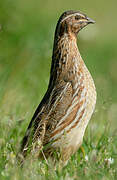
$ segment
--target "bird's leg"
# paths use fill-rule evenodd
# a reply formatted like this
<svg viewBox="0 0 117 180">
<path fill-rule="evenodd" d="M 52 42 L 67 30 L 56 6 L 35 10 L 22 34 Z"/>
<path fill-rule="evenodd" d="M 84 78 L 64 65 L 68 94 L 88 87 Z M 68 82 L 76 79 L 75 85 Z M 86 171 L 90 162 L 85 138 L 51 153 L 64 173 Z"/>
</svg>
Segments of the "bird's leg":
<svg viewBox="0 0 117 180">
<path fill-rule="evenodd" d="M 83 147 L 84 146 L 80 146 L 80 149 L 83 155 L 83 158 L 85 158 L 85 151 Z"/>
</svg>

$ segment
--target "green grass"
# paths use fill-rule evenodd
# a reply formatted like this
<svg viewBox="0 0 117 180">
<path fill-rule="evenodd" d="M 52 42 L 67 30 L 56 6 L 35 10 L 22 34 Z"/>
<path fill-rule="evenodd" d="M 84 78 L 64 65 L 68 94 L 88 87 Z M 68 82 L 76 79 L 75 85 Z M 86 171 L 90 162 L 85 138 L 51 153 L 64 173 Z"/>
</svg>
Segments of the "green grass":
<svg viewBox="0 0 117 180">
<path fill-rule="evenodd" d="M 117 26 L 115 17 L 116 7 L 114 0 L 108 3 L 104 0 L 95 2 L 94 1 L 80 2 L 76 0 L 73 2 L 65 0 L 64 2 L 61 0 L 56 2 L 52 1 L 48 1 L 43 4 L 43 1 L 26 1 L 20 0 L 7 1 L 0 1 L 0 84 L 0 180 L 21 180 L 52 179 L 56 180 L 69 179 L 95 179 L 110 180 L 117 179 L 117 71 L 117 52 L 116 48 L 117 40 L 116 30 Z M 37 106 L 41 100 L 47 88 L 49 77 L 54 32 L 57 19 L 62 11 L 69 9 L 76 9 L 81 10 L 96 20 L 96 24 L 86 28 L 79 33 L 78 44 L 81 54 L 95 81 L 98 97 L 95 112 L 88 126 L 84 138 L 83 145 L 86 155 L 85 159 L 80 149 L 76 154 L 72 156 L 66 167 L 62 169 L 58 166 L 57 167 L 56 172 L 50 162 L 48 166 L 44 161 L 35 160 L 32 158 L 25 163 L 23 170 L 16 165 L 16 154 L 19 148 L 21 140 L 33 114 Z"/>
</svg>

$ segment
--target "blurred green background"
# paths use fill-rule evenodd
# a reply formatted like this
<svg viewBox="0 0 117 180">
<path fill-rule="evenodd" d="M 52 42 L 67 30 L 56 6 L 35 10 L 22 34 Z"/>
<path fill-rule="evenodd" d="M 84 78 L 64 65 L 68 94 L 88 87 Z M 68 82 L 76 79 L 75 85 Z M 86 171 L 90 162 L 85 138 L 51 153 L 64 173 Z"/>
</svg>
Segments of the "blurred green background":
<svg viewBox="0 0 117 180">
<path fill-rule="evenodd" d="M 95 144 L 99 142 L 101 137 L 105 133 L 106 137 L 112 137 L 114 138 L 109 151 L 116 163 L 117 139 L 117 64 L 117 0 L 108 1 L 104 0 L 93 1 L 95 0 L 84 1 L 72 0 L 61 0 L 57 1 L 53 0 L 48 0 L 44 1 L 40 0 L 1 0 L 0 3 L 0 125 L 1 129 L 0 134 L 0 140 L 1 152 L 3 152 L 7 142 L 11 144 L 13 149 L 18 150 L 19 143 L 23 136 L 27 126 L 37 106 L 41 100 L 47 88 L 49 79 L 54 33 L 57 21 L 60 15 L 66 10 L 80 10 L 96 21 L 96 24 L 88 26 L 81 31 L 78 36 L 78 46 L 84 60 L 94 79 L 97 91 L 97 103 L 95 112 L 86 132 L 84 139 L 89 142 L 91 141 Z M 3 168 L 5 164 L 1 161 L 1 167 Z"/>
</svg>

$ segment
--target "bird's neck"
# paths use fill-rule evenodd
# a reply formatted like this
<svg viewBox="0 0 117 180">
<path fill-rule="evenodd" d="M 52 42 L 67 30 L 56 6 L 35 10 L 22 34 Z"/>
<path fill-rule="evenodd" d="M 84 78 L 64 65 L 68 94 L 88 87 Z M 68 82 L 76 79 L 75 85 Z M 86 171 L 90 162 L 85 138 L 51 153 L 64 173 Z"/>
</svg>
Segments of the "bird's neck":
<svg viewBox="0 0 117 180">
<path fill-rule="evenodd" d="M 61 37 L 57 37 L 57 39 L 55 36 L 54 46 L 52 59 L 52 63 L 53 63 L 60 67 L 61 65 L 62 67 L 62 64 L 69 66 L 72 64 L 74 65 L 73 61 L 71 60 L 76 59 L 75 63 L 79 63 L 77 62 L 82 60 L 82 59 L 80 55 L 80 53 L 77 46 L 77 39 L 75 35 L 68 33 L 70 34 L 64 33 L 65 34 Z"/>
<path fill-rule="evenodd" d="M 61 37 L 59 36 L 56 37 L 55 35 L 54 43 L 53 54 L 52 59 L 54 60 L 58 60 L 58 61 L 62 58 L 66 59 L 65 58 L 65 56 L 73 56 L 73 54 L 75 55 L 74 53 L 78 52 L 77 41 L 77 40 L 76 36 L 70 33 L 64 33 Z"/>
<path fill-rule="evenodd" d="M 58 37 L 55 36 L 53 52 L 52 59 L 51 69 L 50 78 L 50 82 L 55 81 L 60 75 L 62 76 L 64 72 L 69 70 L 70 69 L 74 68 L 75 65 L 76 72 L 77 74 L 78 64 L 80 63 L 81 59 L 80 53 L 77 46 L 77 38 L 71 34 L 64 33 L 66 34 L 62 35 L 64 36 Z"/>
</svg>

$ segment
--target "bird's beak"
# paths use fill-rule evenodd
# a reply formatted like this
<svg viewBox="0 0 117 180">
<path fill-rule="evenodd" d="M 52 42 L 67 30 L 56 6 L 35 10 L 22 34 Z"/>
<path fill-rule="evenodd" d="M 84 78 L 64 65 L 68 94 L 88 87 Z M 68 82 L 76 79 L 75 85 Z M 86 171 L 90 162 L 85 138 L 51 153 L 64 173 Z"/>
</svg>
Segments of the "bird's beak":
<svg viewBox="0 0 117 180">
<path fill-rule="evenodd" d="M 94 24 L 96 22 L 94 20 L 88 17 L 86 18 L 88 25 L 90 23 Z"/>
</svg>

